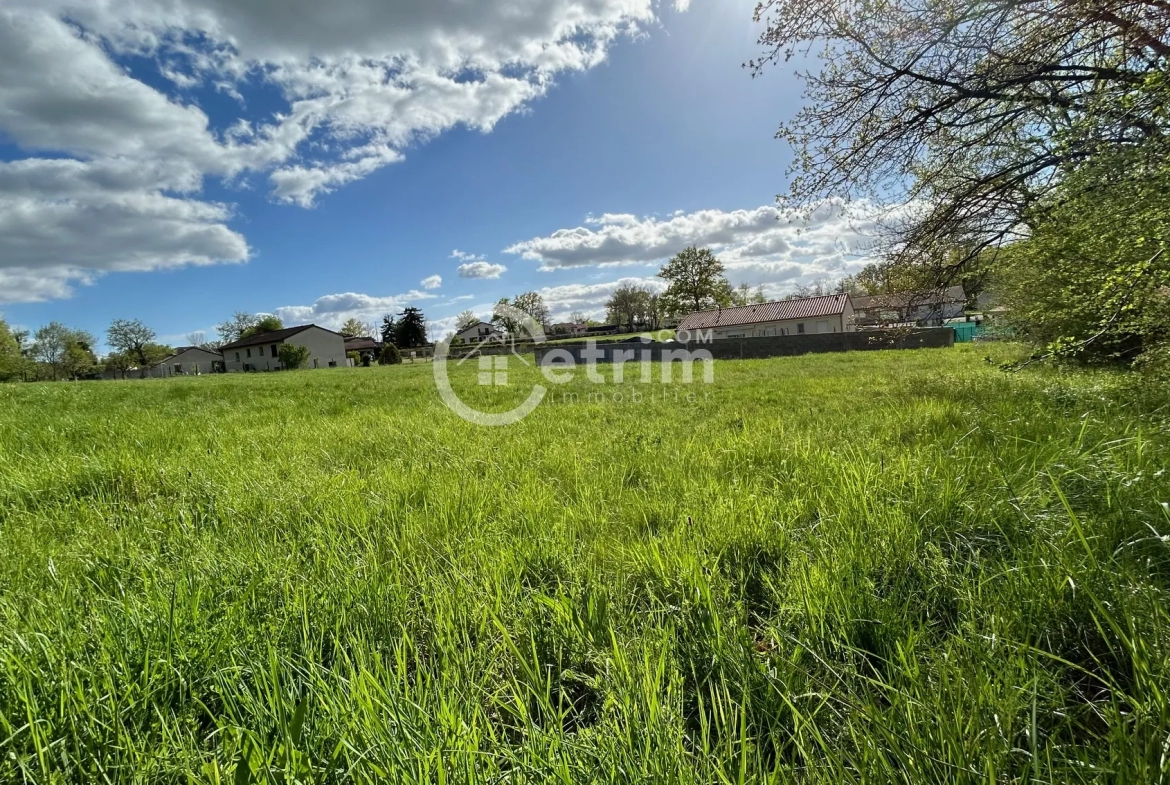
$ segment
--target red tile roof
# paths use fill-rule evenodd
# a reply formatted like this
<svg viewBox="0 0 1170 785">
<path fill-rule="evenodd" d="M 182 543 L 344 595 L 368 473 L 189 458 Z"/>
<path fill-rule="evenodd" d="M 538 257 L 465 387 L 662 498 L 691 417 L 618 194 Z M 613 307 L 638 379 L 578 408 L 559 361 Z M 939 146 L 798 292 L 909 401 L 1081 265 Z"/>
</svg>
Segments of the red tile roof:
<svg viewBox="0 0 1170 785">
<path fill-rule="evenodd" d="M 678 330 L 704 329 L 752 324 L 766 322 L 806 319 L 843 314 L 849 301 L 849 294 L 832 295 L 785 300 L 767 303 L 698 312 L 687 315 L 679 322 Z"/>
</svg>

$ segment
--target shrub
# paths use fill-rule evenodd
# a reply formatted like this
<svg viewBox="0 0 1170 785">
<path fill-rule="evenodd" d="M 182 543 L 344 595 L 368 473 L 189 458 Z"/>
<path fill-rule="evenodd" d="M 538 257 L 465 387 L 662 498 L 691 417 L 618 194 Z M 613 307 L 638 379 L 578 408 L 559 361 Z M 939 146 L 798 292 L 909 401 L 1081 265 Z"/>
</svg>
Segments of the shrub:
<svg viewBox="0 0 1170 785">
<path fill-rule="evenodd" d="M 402 360 L 399 351 L 393 343 L 386 342 L 383 346 L 381 353 L 378 360 L 380 365 L 388 365 L 401 364 Z"/>
<path fill-rule="evenodd" d="M 1170 338 L 1170 245 L 1170 167 L 1138 151 L 1110 156 L 1106 161 L 1088 165 L 1070 175 L 1052 199 L 1037 206 L 1030 237 L 1004 250 L 997 269 L 997 284 L 1010 321 L 1020 336 L 1053 355 L 1085 362 L 1135 362 L 1145 366 L 1163 363 Z"/>
<path fill-rule="evenodd" d="M 361 364 L 361 357 L 359 352 L 355 351 L 347 351 L 346 354 L 347 358 L 353 361 L 354 365 L 356 366 Z"/>
<path fill-rule="evenodd" d="M 307 347 L 284 343 L 278 348 L 278 357 L 283 368 L 287 370 L 294 370 L 303 366 L 307 363 L 309 356 L 309 351 Z"/>
</svg>

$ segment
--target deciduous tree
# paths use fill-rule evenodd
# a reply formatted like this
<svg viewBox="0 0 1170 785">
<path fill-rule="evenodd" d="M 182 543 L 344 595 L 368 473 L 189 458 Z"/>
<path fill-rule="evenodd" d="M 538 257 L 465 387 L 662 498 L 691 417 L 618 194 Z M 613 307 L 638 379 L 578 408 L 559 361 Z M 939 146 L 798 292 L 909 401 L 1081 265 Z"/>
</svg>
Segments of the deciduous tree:
<svg viewBox="0 0 1170 785">
<path fill-rule="evenodd" d="M 1165 78 L 1170 59 L 1170 6 L 1160 0 L 940 0 L 926 3 L 915 0 L 763 0 L 754 16 L 765 24 L 762 57 L 747 64 L 757 75 L 768 65 L 820 48 L 821 64 L 799 73 L 806 86 L 803 108 L 777 132 L 796 149 L 790 203 L 810 211 L 828 199 L 867 197 L 907 205 L 883 224 L 884 248 L 890 257 L 933 268 L 941 280 L 988 249 L 1028 235 L 1041 216 L 1028 209 L 1051 194 L 1068 173 L 1112 149 L 1150 145 L 1165 146 L 1170 123 L 1170 81 Z"/>
<path fill-rule="evenodd" d="M 505 332 L 512 335 L 517 335 L 523 331 L 522 320 L 509 313 L 507 307 L 513 308 L 526 314 L 542 326 L 547 326 L 550 320 L 549 311 L 541 295 L 533 290 L 517 296 L 510 300 L 506 297 L 499 300 L 492 316 L 492 321 Z"/>
<path fill-rule="evenodd" d="M 732 288 L 724 275 L 724 266 L 709 249 L 690 246 L 677 254 L 662 267 L 657 275 L 669 283 L 663 296 L 668 312 L 675 314 L 684 314 L 730 304 Z"/>
<path fill-rule="evenodd" d="M 621 325 L 625 325 L 627 329 L 632 331 L 636 324 L 644 321 L 647 309 L 650 292 L 644 287 L 633 284 L 624 284 L 616 288 L 606 303 L 607 318 L 610 323 Z"/>
<path fill-rule="evenodd" d="M 92 355 L 93 337 L 85 331 L 71 329 L 58 322 L 52 322 L 36 330 L 30 352 L 33 358 L 45 366 L 53 380 L 57 380 L 63 372 L 68 377 L 72 375 L 83 355 L 75 351 L 69 354 L 71 345 L 82 347 Z"/>
<path fill-rule="evenodd" d="M 22 378 L 24 367 L 24 358 L 22 354 L 20 344 L 6 322 L 0 318 L 0 381 L 10 381 Z"/>
<path fill-rule="evenodd" d="M 251 313 L 236 311 L 230 319 L 216 326 L 217 331 L 223 343 L 230 343 L 242 338 L 245 331 L 255 326 L 259 318 Z"/>
<path fill-rule="evenodd" d="M 242 331 L 240 337 L 244 338 L 275 331 L 283 329 L 284 325 L 280 318 L 271 314 L 257 315 L 253 324 Z"/>
<path fill-rule="evenodd" d="M 456 318 L 456 322 L 455 327 L 457 332 L 461 332 L 471 326 L 477 324 L 480 320 L 478 316 L 471 310 L 463 310 Z"/>
<path fill-rule="evenodd" d="M 339 331 L 343 336 L 352 337 L 366 337 L 370 336 L 374 333 L 367 324 L 351 316 L 343 325 Z"/>
<path fill-rule="evenodd" d="M 140 366 L 146 366 L 149 360 L 143 348 L 154 341 L 156 333 L 139 320 L 115 319 L 110 325 L 106 333 L 106 343 L 113 349 L 136 359 Z"/>
</svg>

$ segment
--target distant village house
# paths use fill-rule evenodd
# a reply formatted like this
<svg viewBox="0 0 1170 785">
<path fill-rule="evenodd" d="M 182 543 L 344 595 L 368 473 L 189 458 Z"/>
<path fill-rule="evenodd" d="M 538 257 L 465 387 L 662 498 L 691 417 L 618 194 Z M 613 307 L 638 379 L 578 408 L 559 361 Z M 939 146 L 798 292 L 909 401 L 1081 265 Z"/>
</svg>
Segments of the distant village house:
<svg viewBox="0 0 1170 785">
<path fill-rule="evenodd" d="M 681 318 L 677 334 L 694 339 L 696 331 L 710 332 L 712 339 L 726 339 L 834 333 L 855 331 L 854 311 L 849 294 L 837 294 L 825 296 L 792 299 L 752 305 L 710 310 L 693 313 Z"/>
<path fill-rule="evenodd" d="M 225 369 L 229 371 L 267 371 L 280 369 L 279 348 L 284 343 L 306 347 L 310 353 L 305 368 L 345 367 L 350 364 L 346 355 L 345 338 L 340 334 L 312 324 L 262 333 L 232 342 L 221 347 Z"/>
<path fill-rule="evenodd" d="M 174 376 L 211 374 L 220 371 L 223 364 L 223 358 L 218 352 L 193 346 L 177 347 L 172 354 L 150 369 L 149 375 L 156 378 L 164 378 Z"/>
<path fill-rule="evenodd" d="M 477 344 L 489 340 L 498 340 L 504 338 L 504 333 L 496 326 L 488 322 L 480 321 L 457 332 L 454 337 L 453 341 L 471 344 Z"/>
<path fill-rule="evenodd" d="M 953 286 L 943 290 L 934 290 L 853 297 L 853 303 L 858 325 L 863 327 L 895 325 L 938 326 L 945 324 L 948 320 L 964 317 L 967 297 L 962 286 Z"/>
</svg>

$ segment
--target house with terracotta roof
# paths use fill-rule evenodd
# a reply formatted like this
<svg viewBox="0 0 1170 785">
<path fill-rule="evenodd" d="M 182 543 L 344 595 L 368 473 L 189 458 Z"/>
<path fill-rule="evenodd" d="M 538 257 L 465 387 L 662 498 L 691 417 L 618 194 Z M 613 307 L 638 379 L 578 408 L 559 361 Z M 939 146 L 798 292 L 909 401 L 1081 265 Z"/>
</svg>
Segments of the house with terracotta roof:
<svg viewBox="0 0 1170 785">
<path fill-rule="evenodd" d="M 697 333 L 710 334 L 713 339 L 786 336 L 791 335 L 818 334 L 855 331 L 854 311 L 849 294 L 835 294 L 824 296 L 800 298 L 751 305 L 709 310 L 689 314 L 680 320 L 676 334 L 695 341 Z"/>
<path fill-rule="evenodd" d="M 279 358 L 279 347 L 285 343 L 306 347 L 309 351 L 306 368 L 347 367 L 351 363 L 346 355 L 345 340 L 341 334 L 310 324 L 256 334 L 222 346 L 220 350 L 227 371 L 259 371 L 278 370 L 282 367 Z"/>
</svg>

